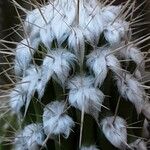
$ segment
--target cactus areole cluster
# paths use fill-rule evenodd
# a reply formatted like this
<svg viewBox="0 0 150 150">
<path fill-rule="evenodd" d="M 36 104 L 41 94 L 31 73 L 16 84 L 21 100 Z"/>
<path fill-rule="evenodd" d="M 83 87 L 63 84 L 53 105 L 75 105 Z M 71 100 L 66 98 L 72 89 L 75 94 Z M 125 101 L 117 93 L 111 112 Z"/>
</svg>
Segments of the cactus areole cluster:
<svg viewBox="0 0 150 150">
<path fill-rule="evenodd" d="M 45 5 L 39 6 L 31 11 L 26 11 L 26 18 L 23 25 L 24 31 L 24 39 L 17 44 L 15 53 L 14 68 L 17 83 L 10 93 L 10 106 L 13 114 L 17 115 L 20 121 L 25 120 L 29 108 L 32 100 L 36 101 L 33 97 L 37 92 L 37 101 L 42 105 L 43 111 L 41 122 L 36 122 L 24 126 L 16 135 L 14 142 L 14 146 L 16 150 L 38 149 L 40 147 L 46 147 L 46 143 L 50 139 L 54 140 L 61 136 L 67 140 L 76 125 L 76 121 L 72 118 L 68 112 L 69 108 L 75 108 L 75 111 L 81 112 L 80 132 L 79 141 L 79 149 L 84 150 L 97 150 L 103 148 L 92 143 L 88 147 L 83 145 L 82 140 L 82 132 L 84 129 L 84 115 L 87 114 L 93 118 L 100 131 L 113 146 L 121 150 L 134 148 L 134 143 L 128 144 L 127 131 L 127 124 L 126 120 L 116 114 L 107 115 L 101 119 L 99 117 L 103 108 L 109 112 L 109 108 L 105 105 L 104 101 L 107 96 L 101 88 L 110 71 L 120 95 L 123 99 L 131 102 L 138 115 L 143 114 L 146 120 L 150 119 L 150 104 L 144 87 L 140 81 L 144 72 L 144 57 L 136 43 L 139 41 L 134 42 L 132 38 L 132 30 L 131 25 L 133 21 L 128 18 L 132 18 L 129 13 L 132 9 L 133 2 L 117 6 L 96 0 L 49 0 Z M 55 99 L 48 99 L 49 103 L 45 104 L 42 100 L 46 91 L 51 92 L 47 87 L 50 81 L 63 88 L 65 98 L 60 100 L 58 94 Z M 121 59 L 126 61 L 130 59 L 136 66 L 135 70 L 131 72 L 124 67 L 125 62 L 123 66 Z M 42 56 L 40 65 L 35 59 L 35 54 L 41 54 Z M 146 149 L 143 140 L 141 145 Z M 42 50 L 39 49 L 40 45 L 43 46 Z"/>
</svg>

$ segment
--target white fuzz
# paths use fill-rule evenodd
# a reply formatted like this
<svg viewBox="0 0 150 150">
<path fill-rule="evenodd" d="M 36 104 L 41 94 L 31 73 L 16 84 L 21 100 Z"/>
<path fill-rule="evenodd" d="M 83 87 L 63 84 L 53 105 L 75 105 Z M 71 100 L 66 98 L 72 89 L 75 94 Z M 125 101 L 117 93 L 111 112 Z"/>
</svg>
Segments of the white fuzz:
<svg viewBox="0 0 150 150">
<path fill-rule="evenodd" d="M 82 76 L 76 76 L 72 78 L 71 81 L 69 81 L 67 85 L 68 89 L 72 89 L 70 90 L 75 89 L 77 89 L 83 87 L 88 87 L 86 88 L 90 87 L 88 88 L 93 87 L 94 83 L 94 78 L 91 76 L 86 77 Z"/>
<path fill-rule="evenodd" d="M 38 8 L 28 13 L 26 18 L 25 25 L 26 29 L 30 39 L 31 43 L 31 45 L 34 45 L 35 41 L 39 44 L 41 40 L 44 44 L 47 44 L 48 39 L 47 39 L 49 35 L 49 38 L 51 38 L 51 34 L 50 36 L 48 32 L 45 36 L 42 34 L 46 33 L 44 31 L 48 29 L 44 29 L 51 24 L 48 23 L 51 21 L 51 20 L 53 16 L 53 7 L 50 3 L 49 5 L 46 5 L 38 9 Z M 44 38 L 47 37 L 46 39 Z"/>
<path fill-rule="evenodd" d="M 142 137 L 149 139 L 150 137 L 150 124 L 148 120 L 146 119 L 145 118 L 143 125 L 142 133 Z"/>
<path fill-rule="evenodd" d="M 144 71 L 145 66 L 144 57 L 141 51 L 139 50 L 141 49 L 139 49 L 133 45 L 130 45 L 124 48 L 119 51 L 118 52 L 120 57 L 126 59 L 130 59 L 135 62 L 138 67 L 136 73 L 138 78 L 140 78 L 142 73 L 143 75 L 144 73 L 145 69 Z"/>
<path fill-rule="evenodd" d="M 85 47 L 85 43 L 83 34 L 80 28 L 75 27 L 73 28 L 72 29 L 70 35 L 68 39 L 68 41 L 69 49 L 73 50 L 73 52 L 77 55 L 75 56 L 80 56 L 80 54 L 83 50 L 84 52 Z"/>
<path fill-rule="evenodd" d="M 149 120 L 150 120 L 150 102 L 146 100 L 143 106 L 142 111 L 143 115 Z M 146 99 L 147 99 L 147 98 L 146 97 Z"/>
<path fill-rule="evenodd" d="M 138 114 L 141 113 L 146 96 L 146 94 L 143 88 L 142 89 L 142 85 L 131 75 L 126 73 L 122 75 L 124 76 L 122 77 L 117 77 L 118 79 L 117 78 L 117 83 L 118 89 L 122 97 L 123 97 L 133 103 L 136 109 Z"/>
<path fill-rule="evenodd" d="M 57 40 L 59 46 L 63 43 L 68 36 L 71 29 L 72 24 L 73 24 L 75 19 L 76 13 L 75 1 L 73 0 L 67 1 L 69 0 L 65 0 L 61 1 L 58 1 L 58 4 L 53 11 L 53 13 L 52 11 L 54 17 L 52 19 L 50 24 L 51 24 L 52 31 L 54 32 L 54 35 Z"/>
<path fill-rule="evenodd" d="M 65 103 L 63 102 L 56 101 L 49 103 L 44 109 L 43 118 L 43 122 L 44 130 L 45 134 L 51 138 L 53 138 L 53 136 L 57 136 L 61 134 L 66 138 L 68 138 L 70 134 L 71 130 L 71 128 L 75 126 L 74 122 L 71 117 L 70 117 L 66 114 L 65 113 L 65 108 L 66 110 Z"/>
<path fill-rule="evenodd" d="M 29 66 L 31 67 L 27 70 L 26 71 L 25 77 L 22 78 L 21 82 L 22 83 L 18 85 L 21 86 L 22 92 L 25 94 L 26 98 L 25 115 L 27 110 L 32 97 L 34 94 L 37 88 L 38 82 L 40 78 L 41 74 L 39 73 L 41 73 L 39 68 L 36 66 L 37 67 L 33 66 Z"/>
<path fill-rule="evenodd" d="M 51 59 L 52 61 L 53 59 L 53 63 L 51 67 L 53 68 L 53 71 L 54 73 L 61 82 L 63 85 L 64 83 L 67 79 L 69 75 L 69 70 L 70 72 L 71 68 L 74 68 L 75 63 L 77 60 L 76 56 L 73 54 L 69 52 L 65 49 L 57 49 L 55 50 L 50 52 L 48 55 L 49 55 L 53 58 L 47 57 L 45 58 L 49 60 Z M 44 67 L 44 62 L 43 65 Z"/>
<path fill-rule="evenodd" d="M 98 114 L 101 110 L 101 107 L 104 99 L 104 95 L 98 88 L 94 88 L 94 82 L 90 82 L 94 79 L 91 79 L 91 77 L 79 76 L 77 76 L 75 77 L 69 81 L 68 86 L 69 90 L 70 88 L 69 95 L 69 100 L 70 104 L 81 111 L 84 110 L 84 112 L 85 112 L 91 115 L 97 119 L 98 115 Z"/>
<path fill-rule="evenodd" d="M 38 8 L 35 9 L 31 11 L 27 12 L 27 15 L 25 21 L 25 26 L 27 33 L 30 33 L 33 27 L 34 27 L 34 23 L 37 18 L 40 17 L 40 10 L 39 12 Z"/>
<path fill-rule="evenodd" d="M 10 94 L 10 97 L 9 104 L 11 108 L 12 112 L 13 113 L 17 114 L 19 116 L 21 115 L 21 111 L 20 113 L 21 108 L 24 106 L 26 100 L 26 96 L 25 95 L 22 91 L 22 90 L 21 86 L 16 86 Z"/>
<path fill-rule="evenodd" d="M 45 21 L 49 22 L 52 16 L 52 13 L 51 12 L 53 7 L 51 6 L 53 5 L 46 5 L 40 8 L 37 8 L 31 11 L 28 11 L 27 14 L 25 21 L 25 26 L 26 30 L 29 35 L 29 36 L 33 36 L 32 33 L 32 32 L 36 27 L 39 31 L 45 24 L 46 26 L 46 22 Z"/>
<path fill-rule="evenodd" d="M 16 149 L 19 149 L 20 147 L 20 150 L 22 149 L 24 150 L 28 149 L 29 150 L 34 150 L 39 147 L 38 146 L 38 145 L 42 145 L 42 142 L 43 144 L 45 138 L 43 130 L 43 128 L 42 124 L 37 124 L 33 123 L 33 124 L 28 125 L 18 134 L 17 135 L 15 139 L 15 145 Z"/>
<path fill-rule="evenodd" d="M 104 30 L 104 35 L 106 40 L 112 45 L 116 45 L 120 43 L 121 43 L 122 40 L 126 40 L 125 39 L 127 35 L 127 31 L 129 30 L 129 26 L 127 22 L 120 20 L 118 20 L 112 23 L 108 24 Z"/>
<path fill-rule="evenodd" d="M 121 7 L 123 6 L 104 6 L 106 7 L 102 7 L 101 10 L 100 14 L 102 18 L 103 22 L 104 25 L 108 25 L 107 24 L 114 21 L 119 15 L 121 11 Z"/>
<path fill-rule="evenodd" d="M 146 144 L 143 140 L 139 139 L 136 140 L 136 141 L 130 144 L 131 148 L 131 149 L 136 150 L 147 150 Z"/>
<path fill-rule="evenodd" d="M 96 79 L 95 82 L 95 86 L 101 86 L 107 75 L 108 69 L 112 70 L 114 73 L 119 74 L 120 74 L 121 70 L 121 67 L 119 62 L 116 57 L 112 54 L 109 54 L 110 52 L 111 51 L 106 48 L 100 48 L 94 51 L 90 54 L 87 57 L 87 65 L 90 69 L 91 70 L 93 71 Z"/>
<path fill-rule="evenodd" d="M 35 24 L 32 30 L 31 29 L 30 37 L 31 45 L 34 45 L 32 44 L 36 41 L 35 40 L 39 42 L 41 41 L 44 39 L 41 40 L 40 37 L 41 39 L 40 34 L 40 30 L 45 29 L 43 28 L 47 25 L 44 24 L 46 24 L 43 18 L 41 17 L 40 17 L 33 23 Z"/>
<path fill-rule="evenodd" d="M 96 87 L 98 85 L 101 86 L 107 75 L 108 70 L 107 65 L 106 59 L 105 56 L 105 51 L 101 51 L 99 48 L 98 50 L 96 50 L 91 53 L 87 56 L 87 65 L 90 69 L 91 70 L 93 71 L 96 79 L 95 84 Z"/>
<path fill-rule="evenodd" d="M 126 59 L 132 59 L 137 65 L 141 64 L 141 67 L 144 68 L 144 61 L 143 63 L 144 59 L 143 55 L 140 50 L 141 49 L 139 49 L 133 45 L 130 45 L 121 50 L 119 52 L 122 57 Z"/>
<path fill-rule="evenodd" d="M 82 146 L 80 150 L 99 150 L 95 145 L 91 145 L 91 146 L 86 147 L 88 146 Z"/>
<path fill-rule="evenodd" d="M 49 51 L 43 62 L 42 67 L 42 73 L 41 80 L 38 86 L 39 95 L 40 97 L 43 96 L 44 92 L 44 89 L 47 83 L 52 76 L 58 83 L 60 83 L 63 87 L 69 75 L 71 68 L 74 68 L 75 63 L 77 60 L 75 55 L 69 52 L 65 49 L 55 49 L 57 50 L 53 50 Z"/>
<path fill-rule="evenodd" d="M 14 112 L 16 114 L 20 115 L 20 111 L 23 106 L 24 104 L 25 106 L 25 114 L 26 112 L 28 107 L 31 99 L 34 94 L 34 93 L 36 89 L 36 87 L 38 83 L 38 81 L 40 77 L 40 71 L 37 67 L 37 71 L 36 68 L 34 66 L 30 66 L 26 71 L 23 78 L 22 77 L 21 83 L 18 84 L 10 94 L 10 106 L 12 110 L 12 112 Z"/>
<path fill-rule="evenodd" d="M 94 0 L 93 2 L 92 0 L 92 4 L 90 1 L 82 0 L 81 2 L 80 0 L 79 20 L 79 24 L 83 31 L 83 33 L 87 41 L 93 45 L 97 45 L 99 40 L 99 37 L 103 30 L 103 26 L 100 14 L 100 4 L 99 2 Z"/>
<path fill-rule="evenodd" d="M 16 136 L 14 140 L 14 150 L 26 150 L 27 148 L 27 146 L 25 142 L 26 142 L 24 138 L 23 139 L 23 134 L 21 130 L 20 132 L 16 134 Z"/>
<path fill-rule="evenodd" d="M 44 27 L 40 29 L 40 38 L 42 43 L 49 49 L 51 49 L 51 45 L 53 40 L 54 40 L 54 36 L 50 26 L 49 24 Z"/>
<path fill-rule="evenodd" d="M 126 147 L 127 139 L 126 121 L 118 116 L 115 118 L 114 117 L 114 116 L 110 117 L 107 117 L 101 121 L 102 130 L 105 136 L 112 145 L 122 150 Z M 115 121 L 113 120 L 115 119 Z"/>
<path fill-rule="evenodd" d="M 16 49 L 15 58 L 15 64 L 14 68 L 15 70 L 15 74 L 19 76 L 23 75 L 28 67 L 29 67 L 29 65 L 32 59 L 33 53 L 34 55 L 34 51 L 31 47 L 30 49 L 30 43 L 29 39 L 24 39 L 17 45 Z M 34 48 L 36 48 L 35 46 Z"/>
</svg>

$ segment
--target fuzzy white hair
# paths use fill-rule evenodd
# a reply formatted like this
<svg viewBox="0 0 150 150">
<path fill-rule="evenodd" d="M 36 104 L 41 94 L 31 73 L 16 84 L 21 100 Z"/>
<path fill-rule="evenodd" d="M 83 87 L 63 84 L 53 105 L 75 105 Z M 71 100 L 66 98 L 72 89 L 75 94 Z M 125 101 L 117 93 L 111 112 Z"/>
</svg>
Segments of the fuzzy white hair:
<svg viewBox="0 0 150 150">
<path fill-rule="evenodd" d="M 68 41 L 69 49 L 72 50 L 73 50 L 73 52 L 77 55 L 75 56 L 79 56 L 82 54 L 80 54 L 83 50 L 84 52 L 85 46 L 84 36 L 81 29 L 76 27 L 73 27 L 71 31 L 69 38 L 68 36 Z"/>
<path fill-rule="evenodd" d="M 143 55 L 138 47 L 135 47 L 134 45 L 130 45 L 120 50 L 119 52 L 122 57 L 126 59 L 132 59 L 138 66 L 140 64 L 143 69 L 144 67 L 144 59 Z"/>
<path fill-rule="evenodd" d="M 21 86 L 17 86 L 11 91 L 10 96 L 9 103 L 12 113 L 14 113 L 18 115 L 19 116 L 21 116 L 21 112 L 20 112 L 22 107 L 25 105 L 26 97 L 24 93 L 23 94 Z"/>
<path fill-rule="evenodd" d="M 100 150 L 94 145 L 90 145 L 92 146 L 82 146 L 80 150 Z"/>
<path fill-rule="evenodd" d="M 144 102 L 146 98 L 146 94 L 143 87 L 142 86 L 133 76 L 127 73 L 126 73 L 120 78 L 121 77 L 117 77 L 117 83 L 118 89 L 122 97 L 123 97 L 133 103 L 136 109 L 138 114 L 141 113 L 141 112 L 143 108 Z"/>
<path fill-rule="evenodd" d="M 149 120 L 150 120 L 150 103 L 147 99 L 146 97 L 146 100 L 143 105 L 142 110 L 143 115 Z"/>
<path fill-rule="evenodd" d="M 53 50 L 49 51 L 47 55 L 43 61 L 42 68 L 42 73 L 41 80 L 38 86 L 38 89 L 40 97 L 42 97 L 43 96 L 45 87 L 50 78 L 53 77 L 53 79 L 54 79 L 63 86 L 64 86 L 65 83 L 69 75 L 71 68 L 74 68 L 75 63 L 77 60 L 76 56 L 70 52 L 65 49 L 55 49 L 57 50 Z"/>
<path fill-rule="evenodd" d="M 74 122 L 71 117 L 69 117 L 66 113 L 65 115 L 65 111 L 66 107 L 64 102 L 63 102 L 56 101 L 52 102 L 45 106 L 43 116 L 43 122 L 44 130 L 45 134 L 51 138 L 53 138 L 53 136 L 57 136 L 61 134 L 66 138 L 68 138 L 70 134 L 71 130 L 71 128 L 75 126 Z"/>
<path fill-rule="evenodd" d="M 17 150 L 18 150 L 22 148 L 23 150 L 27 149 L 30 150 L 34 150 L 38 148 L 38 145 L 42 145 L 44 141 L 45 137 L 44 135 L 43 128 L 42 124 L 38 123 L 40 124 L 31 123 L 33 124 L 30 124 L 26 126 L 25 127 L 25 128 L 16 135 L 15 142 L 15 146 Z"/>
<path fill-rule="evenodd" d="M 29 36 L 33 36 L 33 33 L 35 32 L 32 32 L 35 28 L 39 30 L 37 31 L 41 30 L 39 29 L 46 25 L 46 22 L 45 21 L 49 22 L 52 17 L 52 13 L 49 13 L 52 11 L 53 7 L 52 5 L 46 5 L 42 7 L 41 7 L 39 11 L 39 8 L 37 8 L 31 11 L 28 11 L 26 16 L 25 23 L 25 28 Z"/>
<path fill-rule="evenodd" d="M 108 69 L 112 70 L 113 72 L 117 74 L 121 74 L 121 67 L 119 62 L 116 57 L 112 54 L 108 54 L 110 53 L 110 50 L 106 48 L 101 48 L 97 49 L 91 53 L 87 56 L 87 61 L 86 63 L 89 68 L 93 71 L 96 79 L 95 82 L 95 86 L 101 86 L 107 75 Z"/>
<path fill-rule="evenodd" d="M 147 148 L 146 143 L 142 140 L 141 139 L 137 139 L 137 140 L 130 144 L 131 148 L 131 149 L 140 150 L 147 150 Z"/>
<path fill-rule="evenodd" d="M 144 56 L 138 47 L 136 47 L 132 44 L 133 45 L 130 45 L 124 48 L 119 51 L 118 50 L 119 57 L 123 58 L 124 59 L 130 59 L 135 62 L 138 68 L 136 68 L 136 77 L 140 79 L 142 74 L 144 74 L 145 69 L 144 71 L 145 65 Z M 121 46 L 125 44 L 123 43 L 122 43 Z"/>
<path fill-rule="evenodd" d="M 126 147 L 127 137 L 126 122 L 125 120 L 118 116 L 117 115 L 115 119 L 114 116 L 110 116 L 112 117 L 107 117 L 102 120 L 100 124 L 102 126 L 102 130 L 105 136 L 112 145 L 122 150 Z"/>
<path fill-rule="evenodd" d="M 38 82 L 40 78 L 41 74 L 40 75 L 40 70 L 37 66 L 35 67 L 34 65 L 30 65 L 30 66 L 26 71 L 23 78 L 22 77 L 21 83 L 17 84 L 13 91 L 10 94 L 10 106 L 12 110 L 13 113 L 14 111 L 14 113 L 19 115 L 20 117 L 20 112 L 21 108 L 25 105 L 25 110 L 24 114 L 26 114 L 28 107 L 30 103 L 31 99 L 35 92 L 37 88 Z"/>
<path fill-rule="evenodd" d="M 106 40 L 112 45 L 116 45 L 120 44 L 123 39 L 124 41 L 127 35 L 127 31 L 129 30 L 129 26 L 127 22 L 122 20 L 117 20 L 112 23 L 107 24 L 107 25 L 104 29 L 104 35 Z"/>
<path fill-rule="evenodd" d="M 93 76 L 88 76 L 86 77 L 84 76 L 77 75 L 73 77 L 67 84 L 67 88 L 72 90 L 73 89 L 77 89 L 83 87 L 88 87 L 86 88 L 90 87 L 89 88 L 94 86 L 94 80 Z"/>
<path fill-rule="evenodd" d="M 34 49 L 38 47 L 36 47 L 37 45 L 35 44 L 35 47 L 31 48 L 30 47 L 30 40 L 28 39 L 24 39 L 19 43 L 18 44 L 16 48 L 15 57 L 15 66 L 14 64 L 15 74 L 19 76 L 25 75 L 24 74 L 26 70 L 29 66 L 32 59 L 32 57 L 35 51 Z"/>
<path fill-rule="evenodd" d="M 59 1 L 57 6 L 55 8 L 53 14 L 54 12 L 54 16 L 51 21 L 51 26 L 52 30 L 54 33 L 54 35 L 57 40 L 59 46 L 63 43 L 68 36 L 71 29 L 71 27 L 74 22 L 76 14 L 76 8 L 75 1 L 73 0 L 69 1 L 67 0 L 62 1 L 64 2 L 60 1 Z"/>
<path fill-rule="evenodd" d="M 109 6 L 102 7 L 100 13 L 101 16 L 104 24 L 105 25 L 109 24 L 109 23 L 114 21 L 119 15 L 121 11 L 121 7 L 123 6 L 111 6 L 107 5 Z"/>
<path fill-rule="evenodd" d="M 93 45 L 97 45 L 99 40 L 99 37 L 103 30 L 103 25 L 100 14 L 100 5 L 99 1 L 95 0 L 91 2 L 86 0 L 81 0 L 83 1 L 80 1 L 79 20 L 79 24 L 87 41 Z"/>
<path fill-rule="evenodd" d="M 26 146 L 25 139 L 23 137 L 23 132 L 21 131 L 19 132 L 15 135 L 14 144 L 14 150 L 26 150 L 27 148 L 27 144 Z"/>
<path fill-rule="evenodd" d="M 150 137 L 150 130 L 149 132 L 150 125 L 149 121 L 146 119 L 145 119 L 143 124 L 142 133 L 142 137 L 149 139 Z"/>
<path fill-rule="evenodd" d="M 39 68 L 37 66 L 31 65 L 30 68 L 27 69 L 25 75 L 22 79 L 20 84 L 17 86 L 20 86 L 20 89 L 22 89 L 22 94 L 25 95 L 26 99 L 25 97 L 26 101 L 25 99 L 26 102 L 25 107 L 25 114 L 26 114 L 28 107 L 30 103 L 31 99 L 34 95 L 35 91 L 37 90 L 37 86 L 40 78 L 41 76 L 41 72 Z"/>
<path fill-rule="evenodd" d="M 51 46 L 54 39 L 54 35 L 50 26 L 50 24 L 47 24 L 47 25 L 40 29 L 40 36 L 41 42 L 47 47 L 45 48 L 51 49 Z"/>
<path fill-rule="evenodd" d="M 32 44 L 33 46 L 36 41 L 39 44 L 41 42 L 48 48 L 50 47 L 53 35 L 53 34 L 50 33 L 50 22 L 53 17 L 53 7 L 50 3 L 49 5 L 46 5 L 40 8 L 40 10 L 37 8 L 33 10 L 28 12 L 27 15 L 25 22 L 25 27 L 29 36 L 31 42 L 31 46 Z M 48 32 L 45 32 L 46 31 Z"/>
<path fill-rule="evenodd" d="M 69 81 L 68 86 L 70 90 L 69 93 L 69 103 L 73 106 L 81 111 L 84 109 L 84 113 L 85 112 L 91 115 L 96 119 L 98 118 L 98 114 L 101 110 L 101 107 L 104 99 L 104 95 L 99 89 L 94 87 L 92 82 L 91 77 L 80 76 L 76 76 L 78 77 L 75 77 Z"/>
</svg>

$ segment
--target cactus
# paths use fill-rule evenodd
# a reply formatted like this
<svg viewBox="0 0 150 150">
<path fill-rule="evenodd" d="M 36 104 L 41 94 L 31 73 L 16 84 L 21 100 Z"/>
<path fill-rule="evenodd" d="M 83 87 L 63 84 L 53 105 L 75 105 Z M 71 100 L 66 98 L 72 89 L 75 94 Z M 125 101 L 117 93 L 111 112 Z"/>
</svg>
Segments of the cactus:
<svg viewBox="0 0 150 150">
<path fill-rule="evenodd" d="M 117 149 L 124 150 L 133 149 L 140 150 L 144 150 L 148 149 L 149 135 L 150 105 L 148 91 L 149 86 L 145 85 L 143 79 L 145 72 L 145 64 L 148 53 L 141 51 L 140 44 L 150 39 L 149 34 L 143 36 L 139 38 L 135 39 L 136 34 L 142 31 L 135 31 L 136 26 L 141 19 L 142 15 L 133 18 L 134 12 L 141 6 L 136 6 L 136 1 L 129 0 L 125 3 L 118 5 L 113 5 L 114 1 L 110 2 L 107 0 L 103 1 L 93 0 L 50 0 L 41 5 L 37 3 L 36 8 L 30 11 L 25 9 L 13 0 L 15 7 L 23 10 L 26 14 L 26 18 L 22 21 L 20 15 L 21 26 L 24 33 L 20 42 L 16 43 L 14 63 L 14 77 L 12 81 L 13 87 L 9 93 L 9 107 L 10 109 L 7 122 L 12 134 L 7 133 L 7 128 L 2 145 L 8 144 L 13 150 L 36 150 L 40 149 L 69 150 L 99 150 L 106 149 L 113 150 Z M 4 141 L 7 134 L 9 135 L 10 141 Z"/>
</svg>

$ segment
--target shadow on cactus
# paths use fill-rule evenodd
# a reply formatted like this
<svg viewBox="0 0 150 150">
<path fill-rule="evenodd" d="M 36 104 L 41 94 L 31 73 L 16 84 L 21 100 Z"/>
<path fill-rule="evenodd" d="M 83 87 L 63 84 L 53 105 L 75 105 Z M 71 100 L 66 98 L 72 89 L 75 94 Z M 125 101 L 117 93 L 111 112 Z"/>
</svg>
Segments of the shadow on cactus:
<svg viewBox="0 0 150 150">
<path fill-rule="evenodd" d="M 143 16 L 140 14 L 134 18 L 134 14 L 144 3 L 136 7 L 136 1 L 129 0 L 125 3 L 118 5 L 113 5 L 114 1 L 110 2 L 106 1 L 90 0 L 50 0 L 41 5 L 37 3 L 34 10 L 30 11 L 25 9 L 13 0 L 16 10 L 21 8 L 26 14 L 26 18 L 23 22 L 19 16 L 24 34 L 22 40 L 16 45 L 14 63 L 15 85 L 11 90 L 10 95 L 9 104 L 11 111 L 11 116 L 16 117 L 16 130 L 11 141 L 11 147 L 15 150 L 35 150 L 39 149 L 70 150 L 113 150 L 117 149 L 124 150 L 148 150 L 149 136 L 150 105 L 148 93 L 149 86 L 145 85 L 143 79 L 145 75 L 145 62 L 149 52 L 141 52 L 140 44 L 150 39 L 149 34 L 143 36 L 139 38 L 135 38 L 140 31 L 136 32 L 135 29 Z"/>
</svg>

